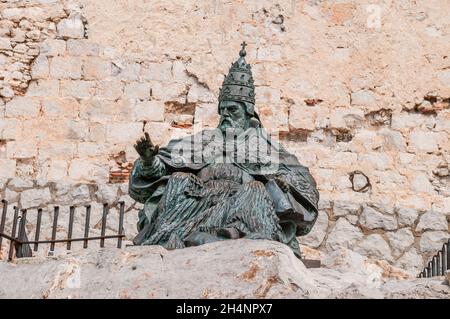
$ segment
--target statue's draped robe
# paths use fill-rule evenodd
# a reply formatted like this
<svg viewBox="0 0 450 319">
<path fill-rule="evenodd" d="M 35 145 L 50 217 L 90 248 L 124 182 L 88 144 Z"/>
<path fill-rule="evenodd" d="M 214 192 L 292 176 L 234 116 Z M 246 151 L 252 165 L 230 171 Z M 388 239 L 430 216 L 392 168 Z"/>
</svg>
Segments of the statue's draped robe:
<svg viewBox="0 0 450 319">
<path fill-rule="evenodd" d="M 316 184 L 308 169 L 300 164 L 294 155 L 290 154 L 279 144 L 267 137 L 263 129 L 250 129 L 234 139 L 234 145 L 229 143 L 225 145 L 222 133 L 219 129 L 203 131 L 188 137 L 171 141 L 167 147 L 161 148 L 151 165 L 145 164 L 140 159 L 136 160 L 130 179 L 130 196 L 145 205 L 139 214 L 138 228 L 139 232 L 133 242 L 138 245 L 161 245 L 169 249 L 201 244 L 206 242 L 231 238 L 225 230 L 234 229 L 238 237 L 272 239 L 289 245 L 298 257 L 300 253 L 296 236 L 305 235 L 310 231 L 316 220 L 319 195 L 316 189 Z M 289 190 L 286 194 L 276 185 L 275 178 L 283 179 L 289 186 Z"/>
</svg>

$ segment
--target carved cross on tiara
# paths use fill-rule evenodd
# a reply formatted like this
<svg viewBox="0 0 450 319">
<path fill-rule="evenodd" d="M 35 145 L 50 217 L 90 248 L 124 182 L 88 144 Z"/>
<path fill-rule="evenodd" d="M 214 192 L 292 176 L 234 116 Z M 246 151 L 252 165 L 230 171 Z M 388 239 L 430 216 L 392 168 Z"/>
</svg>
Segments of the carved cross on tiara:
<svg viewBox="0 0 450 319">
<path fill-rule="evenodd" d="M 246 55 L 245 46 L 246 48 L 247 44 L 244 40 L 244 42 L 242 42 L 241 47 L 242 47 L 239 53 L 239 54 L 241 57 L 245 57 Z"/>
</svg>

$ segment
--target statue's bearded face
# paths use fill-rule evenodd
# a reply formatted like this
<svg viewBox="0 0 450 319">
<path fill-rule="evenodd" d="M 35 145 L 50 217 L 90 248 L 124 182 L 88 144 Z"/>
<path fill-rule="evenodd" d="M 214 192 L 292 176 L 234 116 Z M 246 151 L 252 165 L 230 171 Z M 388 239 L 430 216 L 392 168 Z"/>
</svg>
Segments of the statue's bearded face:
<svg viewBox="0 0 450 319">
<path fill-rule="evenodd" d="M 220 112 L 221 118 L 220 116 L 219 128 L 223 131 L 229 129 L 241 129 L 246 130 L 249 126 L 249 118 L 245 110 L 245 106 L 243 103 L 232 101 L 222 101 L 219 106 Z"/>
</svg>

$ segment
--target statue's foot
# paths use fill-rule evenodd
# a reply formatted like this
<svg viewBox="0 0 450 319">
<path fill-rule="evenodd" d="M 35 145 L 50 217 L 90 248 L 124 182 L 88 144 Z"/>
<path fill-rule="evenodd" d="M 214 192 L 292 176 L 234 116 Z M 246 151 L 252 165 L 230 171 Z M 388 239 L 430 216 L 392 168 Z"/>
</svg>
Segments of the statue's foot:
<svg viewBox="0 0 450 319">
<path fill-rule="evenodd" d="M 239 230 L 233 227 L 228 227 L 230 228 L 221 228 L 217 230 L 217 235 L 228 239 L 237 239 L 242 237 L 240 234 Z"/>
<path fill-rule="evenodd" d="M 184 241 L 184 243 L 186 247 L 202 245 L 203 244 L 210 243 L 218 241 L 223 240 L 223 238 L 220 238 L 214 235 L 204 232 L 195 232 L 188 236 Z"/>
<path fill-rule="evenodd" d="M 185 248 L 185 246 L 184 242 L 180 239 L 178 235 L 174 234 L 172 234 L 169 239 L 167 243 L 163 246 L 168 250 L 169 250 Z"/>
</svg>

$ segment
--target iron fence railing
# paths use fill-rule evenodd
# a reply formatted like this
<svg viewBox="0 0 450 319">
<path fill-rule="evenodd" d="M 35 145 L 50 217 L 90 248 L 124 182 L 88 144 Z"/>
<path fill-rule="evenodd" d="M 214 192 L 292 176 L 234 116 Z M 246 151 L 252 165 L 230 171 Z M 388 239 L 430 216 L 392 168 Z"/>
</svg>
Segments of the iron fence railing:
<svg viewBox="0 0 450 319">
<path fill-rule="evenodd" d="M 41 225 L 43 208 L 37 208 L 36 227 L 34 236 L 34 240 L 29 240 L 26 233 L 27 213 L 27 209 L 20 209 L 14 205 L 13 211 L 14 211 L 10 235 L 5 233 L 5 228 L 8 211 L 8 202 L 2 199 L 2 212 L 0 222 L 0 250 L 1 252 L 3 239 L 9 240 L 9 245 L 8 260 L 12 260 L 14 256 L 17 258 L 33 256 L 33 251 L 37 252 L 40 244 L 50 244 L 49 255 L 54 253 L 56 243 L 66 243 L 66 250 L 71 251 L 73 242 L 83 242 L 83 248 L 88 248 L 88 241 L 100 240 L 100 247 L 104 247 L 106 240 L 113 239 L 117 239 L 117 247 L 121 249 L 124 236 L 124 201 L 119 202 L 119 222 L 117 234 L 111 235 L 106 235 L 106 227 L 109 210 L 109 205 L 104 203 L 101 221 L 101 232 L 100 236 L 89 237 L 91 210 L 91 205 L 85 206 L 84 237 L 72 238 L 73 233 L 74 219 L 76 210 L 76 206 L 70 206 L 69 211 L 69 219 L 67 231 L 67 238 L 61 239 L 57 239 L 57 233 L 59 213 L 59 206 L 54 206 L 53 211 L 53 217 L 51 233 L 51 240 L 40 240 Z M 33 249 L 30 248 L 33 244 Z"/>
<path fill-rule="evenodd" d="M 421 273 L 419 273 L 418 278 L 426 278 L 436 276 L 445 276 L 446 271 L 450 269 L 450 238 L 448 242 L 444 243 L 441 250 L 436 253 L 428 263 Z"/>
</svg>

